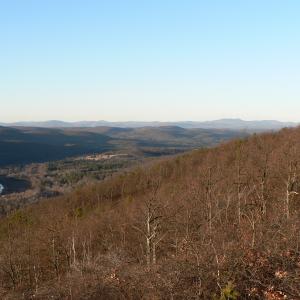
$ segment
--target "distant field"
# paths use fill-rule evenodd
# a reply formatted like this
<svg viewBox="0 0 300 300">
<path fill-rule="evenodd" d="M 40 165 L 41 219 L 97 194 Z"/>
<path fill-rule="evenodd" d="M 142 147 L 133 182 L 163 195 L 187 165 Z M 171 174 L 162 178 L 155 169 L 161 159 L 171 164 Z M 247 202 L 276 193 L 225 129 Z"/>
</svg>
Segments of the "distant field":
<svg viewBox="0 0 300 300">
<path fill-rule="evenodd" d="M 48 128 L 26 127 L 0 127 L 0 166 L 24 164 L 36 162 L 44 162 L 58 160 L 86 154 L 99 153 L 110 151 L 121 151 L 143 157 L 159 156 L 177 153 L 201 147 L 206 147 L 215 145 L 221 142 L 247 135 L 246 131 L 213 129 L 186 129 L 176 126 L 166 126 L 162 127 L 123 128 L 111 127 L 77 128 Z"/>
</svg>

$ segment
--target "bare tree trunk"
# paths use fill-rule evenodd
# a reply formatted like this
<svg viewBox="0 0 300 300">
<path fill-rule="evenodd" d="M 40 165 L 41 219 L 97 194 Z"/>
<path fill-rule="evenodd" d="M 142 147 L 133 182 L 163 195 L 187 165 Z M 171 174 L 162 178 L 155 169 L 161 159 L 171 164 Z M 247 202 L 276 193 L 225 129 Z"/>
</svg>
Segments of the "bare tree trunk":
<svg viewBox="0 0 300 300">
<path fill-rule="evenodd" d="M 289 219 L 290 215 L 289 208 L 290 196 L 289 185 L 290 185 L 288 180 L 287 184 L 286 193 L 285 209 L 286 214 L 286 218 Z"/>
<path fill-rule="evenodd" d="M 33 266 L 34 275 L 35 289 L 36 294 L 38 290 L 38 278 L 39 280 L 38 275 L 36 268 L 36 265 Z"/>
<path fill-rule="evenodd" d="M 151 261 L 151 208 L 150 203 L 147 208 L 147 216 L 146 225 L 147 229 L 146 236 L 146 258 L 147 266 L 150 267 Z"/>
<path fill-rule="evenodd" d="M 209 227 L 209 231 L 211 235 L 212 227 L 212 197 L 211 192 L 212 187 L 211 172 L 211 168 L 209 168 L 209 171 L 207 184 L 206 191 L 206 195 L 208 206 L 208 211 Z"/>
<path fill-rule="evenodd" d="M 252 236 L 251 243 L 251 247 L 254 248 L 255 244 L 256 229 L 255 224 L 255 216 L 252 211 L 251 213 L 251 217 L 250 218 L 247 214 L 243 214 L 243 216 L 245 216 L 249 222 L 250 226 L 251 226 Z"/>
<path fill-rule="evenodd" d="M 53 237 L 52 242 L 52 247 L 53 263 L 54 267 L 57 278 L 59 279 L 59 270 L 58 259 L 56 251 L 55 237 Z"/>
<path fill-rule="evenodd" d="M 151 263 L 151 249 L 150 238 L 146 237 L 146 262 L 148 267 L 150 267 Z"/>
<path fill-rule="evenodd" d="M 75 239 L 74 234 L 73 232 L 72 241 L 72 245 L 73 259 L 73 263 L 75 267 L 76 264 L 76 254 Z"/>
<path fill-rule="evenodd" d="M 154 241 L 152 244 L 152 262 L 154 266 L 156 263 L 156 244 Z"/>
<path fill-rule="evenodd" d="M 240 224 L 241 220 L 241 177 L 240 162 L 238 164 L 238 168 L 237 175 L 238 173 L 237 184 L 237 188 L 238 204 L 238 224 Z"/>
<path fill-rule="evenodd" d="M 289 164 L 289 170 L 288 177 L 286 183 L 286 190 L 285 207 L 285 211 L 287 220 L 289 220 L 290 216 L 290 203 L 291 197 L 295 196 L 293 195 L 298 195 L 298 193 L 299 192 L 295 191 L 295 186 L 297 182 L 297 176 L 298 164 L 299 163 L 290 161 Z"/>
<path fill-rule="evenodd" d="M 267 214 L 267 202 L 265 194 L 266 192 L 266 183 L 268 175 L 268 167 L 269 155 L 267 154 L 266 153 L 265 158 L 262 173 L 260 183 L 260 197 L 262 208 L 262 214 L 265 218 Z"/>
</svg>

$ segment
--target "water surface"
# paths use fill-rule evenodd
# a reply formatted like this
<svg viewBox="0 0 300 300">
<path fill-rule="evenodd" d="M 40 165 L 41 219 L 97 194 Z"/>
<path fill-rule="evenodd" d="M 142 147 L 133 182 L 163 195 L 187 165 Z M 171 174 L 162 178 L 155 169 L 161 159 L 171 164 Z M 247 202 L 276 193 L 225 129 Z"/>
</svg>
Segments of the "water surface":
<svg viewBox="0 0 300 300">
<path fill-rule="evenodd" d="M 4 195 L 7 194 L 24 192 L 25 191 L 31 187 L 30 181 L 29 181 L 25 179 L 13 178 L 15 177 L 0 176 L 0 195 Z"/>
</svg>

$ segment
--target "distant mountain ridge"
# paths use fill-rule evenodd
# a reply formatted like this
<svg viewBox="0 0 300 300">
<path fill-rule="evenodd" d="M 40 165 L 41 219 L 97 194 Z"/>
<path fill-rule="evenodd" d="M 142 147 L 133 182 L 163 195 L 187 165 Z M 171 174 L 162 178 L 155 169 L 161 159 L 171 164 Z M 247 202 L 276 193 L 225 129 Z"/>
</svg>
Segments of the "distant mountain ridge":
<svg viewBox="0 0 300 300">
<path fill-rule="evenodd" d="M 53 120 L 37 122 L 32 122 L 28 121 L 26 122 L 4 123 L 0 123 L 1 126 L 14 126 L 31 127 L 54 128 L 98 127 L 112 127 L 129 128 L 150 127 L 175 126 L 188 129 L 194 128 L 211 129 L 221 129 L 244 130 L 255 130 L 259 131 L 268 130 L 278 130 L 285 127 L 295 127 L 299 125 L 299 123 L 293 122 L 282 122 L 275 120 L 246 121 L 241 119 L 218 119 L 220 120 L 205 121 L 201 122 L 193 121 L 165 122 L 155 121 L 151 122 L 141 121 L 115 122 L 111 122 L 102 120 L 98 121 L 88 121 L 68 122 L 57 120 Z"/>
</svg>

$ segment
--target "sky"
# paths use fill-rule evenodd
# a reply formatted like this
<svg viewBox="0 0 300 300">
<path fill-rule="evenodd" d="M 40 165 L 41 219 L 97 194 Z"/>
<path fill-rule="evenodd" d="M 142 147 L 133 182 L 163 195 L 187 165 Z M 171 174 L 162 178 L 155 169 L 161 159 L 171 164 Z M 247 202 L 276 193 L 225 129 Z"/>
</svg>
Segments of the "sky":
<svg viewBox="0 0 300 300">
<path fill-rule="evenodd" d="M 275 119 L 285 121 L 300 121 L 300 0 L 101 0 L 0 0 L 0 122 L 51 120 L 58 119 L 67 121 L 86 120 L 107 120 L 112 121 L 145 120 L 175 121 L 186 120 L 200 121 L 224 118 L 242 118 L 248 120 Z"/>
</svg>

